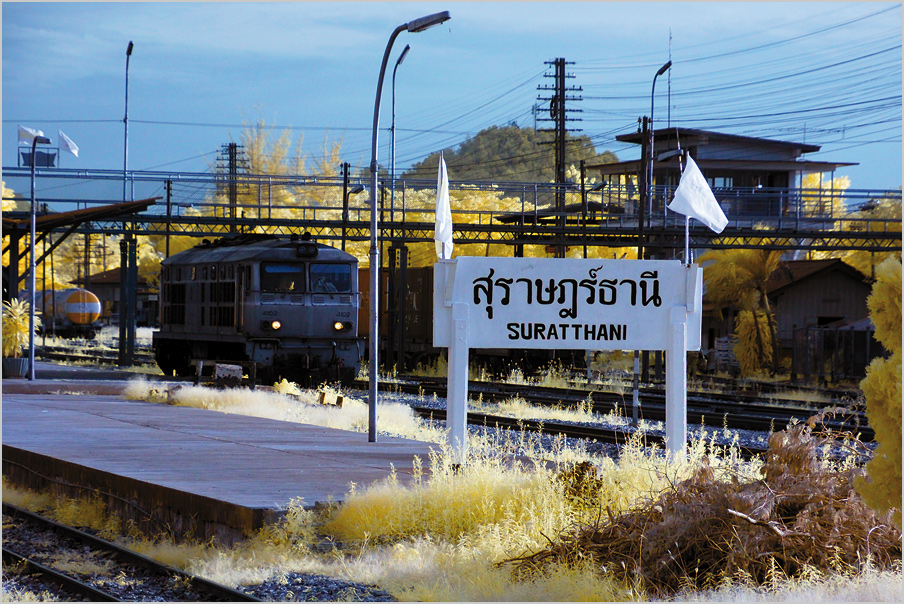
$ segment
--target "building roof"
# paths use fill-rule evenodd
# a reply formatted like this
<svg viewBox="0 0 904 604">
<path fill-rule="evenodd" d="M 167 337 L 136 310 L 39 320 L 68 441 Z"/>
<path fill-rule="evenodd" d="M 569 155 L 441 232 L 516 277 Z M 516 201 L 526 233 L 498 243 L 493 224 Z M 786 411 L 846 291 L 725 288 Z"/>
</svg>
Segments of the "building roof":
<svg viewBox="0 0 904 604">
<path fill-rule="evenodd" d="M 36 232 L 49 231 L 59 227 L 78 225 L 84 222 L 88 222 L 115 218 L 140 212 L 145 210 L 156 202 L 159 197 L 155 197 L 142 200 L 112 204 L 90 208 L 61 212 L 55 212 L 36 216 Z M 14 218 L 3 216 L 2 221 L 4 231 L 18 229 L 24 232 L 28 230 L 30 225 L 27 213 L 21 220 Z"/>
<path fill-rule="evenodd" d="M 803 171 L 809 173 L 831 172 L 839 167 L 857 165 L 857 163 L 843 162 L 806 161 L 788 160 L 744 160 L 694 159 L 700 170 L 716 169 L 741 171 L 745 170 L 754 171 L 770 170 L 787 171 Z M 641 169 L 640 160 L 630 160 L 622 162 L 595 164 L 589 164 L 584 167 L 588 170 L 598 170 L 601 175 L 638 173 Z M 660 171 L 663 167 L 679 169 L 678 157 L 674 157 L 664 161 L 656 162 L 656 169 Z"/>
<path fill-rule="evenodd" d="M 118 267 L 112 269 L 91 275 L 87 280 L 87 287 L 101 285 L 120 286 L 121 269 Z M 150 284 L 139 274 L 137 284 L 138 288 L 146 288 Z M 86 287 L 86 278 L 81 277 L 72 281 L 79 287 Z"/>
<path fill-rule="evenodd" d="M 807 260 L 785 261 L 773 272 L 766 284 L 767 291 L 770 296 L 780 293 L 791 286 L 818 275 L 839 271 L 858 281 L 864 282 L 866 286 L 865 277 L 860 272 L 840 259 L 825 259 L 823 260 Z"/>
<path fill-rule="evenodd" d="M 690 139 L 702 140 L 722 140 L 739 142 L 749 145 L 767 145 L 771 146 L 797 149 L 802 153 L 816 152 L 820 150 L 820 146 L 794 142 L 736 135 L 696 129 L 675 127 L 656 130 L 653 133 L 654 139 L 659 142 L 678 139 L 683 142 Z M 627 134 L 615 136 L 617 141 L 639 144 L 643 144 L 643 132 L 634 132 Z"/>
</svg>

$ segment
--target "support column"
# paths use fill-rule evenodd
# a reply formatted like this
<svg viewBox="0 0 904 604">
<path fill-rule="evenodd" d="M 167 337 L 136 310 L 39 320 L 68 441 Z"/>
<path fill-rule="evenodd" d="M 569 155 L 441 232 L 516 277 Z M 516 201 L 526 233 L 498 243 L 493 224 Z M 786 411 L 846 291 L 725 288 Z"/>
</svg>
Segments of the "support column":
<svg viewBox="0 0 904 604">
<path fill-rule="evenodd" d="M 686 357 L 687 347 L 687 312 L 685 306 L 671 308 L 671 329 L 670 348 L 666 351 L 666 446 L 668 451 L 673 454 L 685 453 L 687 429 L 687 379 L 686 375 L 687 363 Z"/>
<path fill-rule="evenodd" d="M 454 463 L 463 464 L 467 454 L 467 413 L 469 348 L 468 343 L 468 307 L 466 303 L 456 302 L 452 304 L 452 335 L 448 352 L 448 383 L 447 413 L 448 443 L 452 452 Z"/>
</svg>

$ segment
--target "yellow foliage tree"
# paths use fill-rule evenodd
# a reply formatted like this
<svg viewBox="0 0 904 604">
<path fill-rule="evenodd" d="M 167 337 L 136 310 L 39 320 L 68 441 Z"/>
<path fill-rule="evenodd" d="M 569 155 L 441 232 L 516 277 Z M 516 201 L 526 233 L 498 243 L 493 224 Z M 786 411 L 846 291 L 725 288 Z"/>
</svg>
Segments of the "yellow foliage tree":
<svg viewBox="0 0 904 604">
<path fill-rule="evenodd" d="M 733 349 L 739 364 L 742 375 L 752 375 L 769 368 L 773 362 L 774 347 L 772 342 L 773 332 L 770 328 L 770 319 L 763 310 L 741 310 L 735 318 L 735 336 L 736 340 Z"/>
<path fill-rule="evenodd" d="M 890 357 L 875 359 L 869 366 L 866 377 L 861 383 L 870 424 L 875 431 L 876 439 L 879 444 L 873 458 L 866 467 L 869 480 L 857 480 L 857 489 L 869 506 L 882 512 L 894 509 L 894 521 L 900 529 L 902 525 L 902 275 L 901 259 L 889 258 L 876 267 L 877 279 L 868 301 L 870 316 L 876 328 L 876 339 L 891 353 Z"/>
<path fill-rule="evenodd" d="M 864 220 L 864 229 L 869 232 L 886 231 L 884 230 L 895 231 L 900 235 L 902 222 L 902 212 L 901 197 L 891 198 L 881 198 L 872 208 L 855 211 L 849 214 L 847 218 Z M 874 277 L 875 267 L 889 258 L 901 259 L 901 252 L 900 249 L 887 252 L 870 252 L 858 250 L 848 252 L 844 256 L 844 261 L 860 270 L 865 276 Z"/>
<path fill-rule="evenodd" d="M 778 356 L 776 351 L 775 318 L 766 291 L 766 282 L 779 265 L 783 253 L 779 250 L 751 249 L 727 249 L 707 252 L 698 258 L 699 263 L 704 266 L 704 278 L 707 298 L 714 304 L 717 317 L 721 318 L 722 309 L 733 305 L 741 310 L 736 320 L 736 339 L 735 352 L 738 359 L 746 359 L 741 367 L 743 374 L 748 375 L 768 368 L 773 372 L 777 369 Z M 758 318 L 753 320 L 754 312 Z"/>
<path fill-rule="evenodd" d="M 12 189 L 7 188 L 4 180 L 2 183 L 2 212 L 14 211 L 16 206 L 15 193 Z"/>
<path fill-rule="evenodd" d="M 843 217 L 848 213 L 845 201 L 844 193 L 850 186 L 850 179 L 846 176 L 837 177 L 832 179 L 825 180 L 822 173 L 813 173 L 805 175 L 802 179 L 802 191 L 801 195 L 802 211 L 803 216 L 820 216 Z"/>
</svg>

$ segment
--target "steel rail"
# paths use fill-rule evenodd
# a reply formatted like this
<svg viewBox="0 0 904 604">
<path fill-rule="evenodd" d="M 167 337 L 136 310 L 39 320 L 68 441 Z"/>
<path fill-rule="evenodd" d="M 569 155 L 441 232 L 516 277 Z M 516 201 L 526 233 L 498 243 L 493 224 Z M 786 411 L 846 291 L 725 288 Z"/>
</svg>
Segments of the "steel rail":
<svg viewBox="0 0 904 604">
<path fill-rule="evenodd" d="M 123 602 L 119 598 L 57 571 L 28 558 L 4 546 L 2 550 L 3 561 L 8 564 L 23 564 L 28 570 L 30 574 L 38 574 L 47 582 L 55 583 L 65 592 L 87 598 L 87 601 L 98 602 Z"/>
<path fill-rule="evenodd" d="M 228 601 L 240 601 L 257 602 L 264 601 L 246 593 L 185 572 L 128 549 L 75 528 L 64 525 L 19 507 L 4 502 L 2 506 L 3 513 L 10 516 L 18 516 L 72 538 L 76 539 L 89 546 L 112 554 L 122 561 L 149 569 L 154 572 L 174 576 L 189 582 L 192 587 Z"/>
</svg>

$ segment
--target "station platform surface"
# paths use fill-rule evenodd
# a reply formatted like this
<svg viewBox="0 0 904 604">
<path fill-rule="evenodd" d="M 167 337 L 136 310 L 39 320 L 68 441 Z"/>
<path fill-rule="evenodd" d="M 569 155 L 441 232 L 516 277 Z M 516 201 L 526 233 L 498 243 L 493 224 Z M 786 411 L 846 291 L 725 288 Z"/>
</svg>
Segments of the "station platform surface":
<svg viewBox="0 0 904 604">
<path fill-rule="evenodd" d="M 120 379 L 92 379 L 90 372 L 58 379 L 42 377 L 50 372 L 36 371 L 38 380 L 3 380 L 2 417 L 3 474 L 33 488 L 42 485 L 67 492 L 91 490 L 128 519 L 165 525 L 174 532 L 234 542 L 279 517 L 290 501 L 300 498 L 305 507 L 341 501 L 353 482 L 360 488 L 394 474 L 401 483 L 412 480 L 415 455 L 426 464 L 432 444 L 379 435 L 376 443 L 368 442 L 368 434 L 200 409 L 127 400 L 114 392 L 127 384 Z"/>
</svg>

